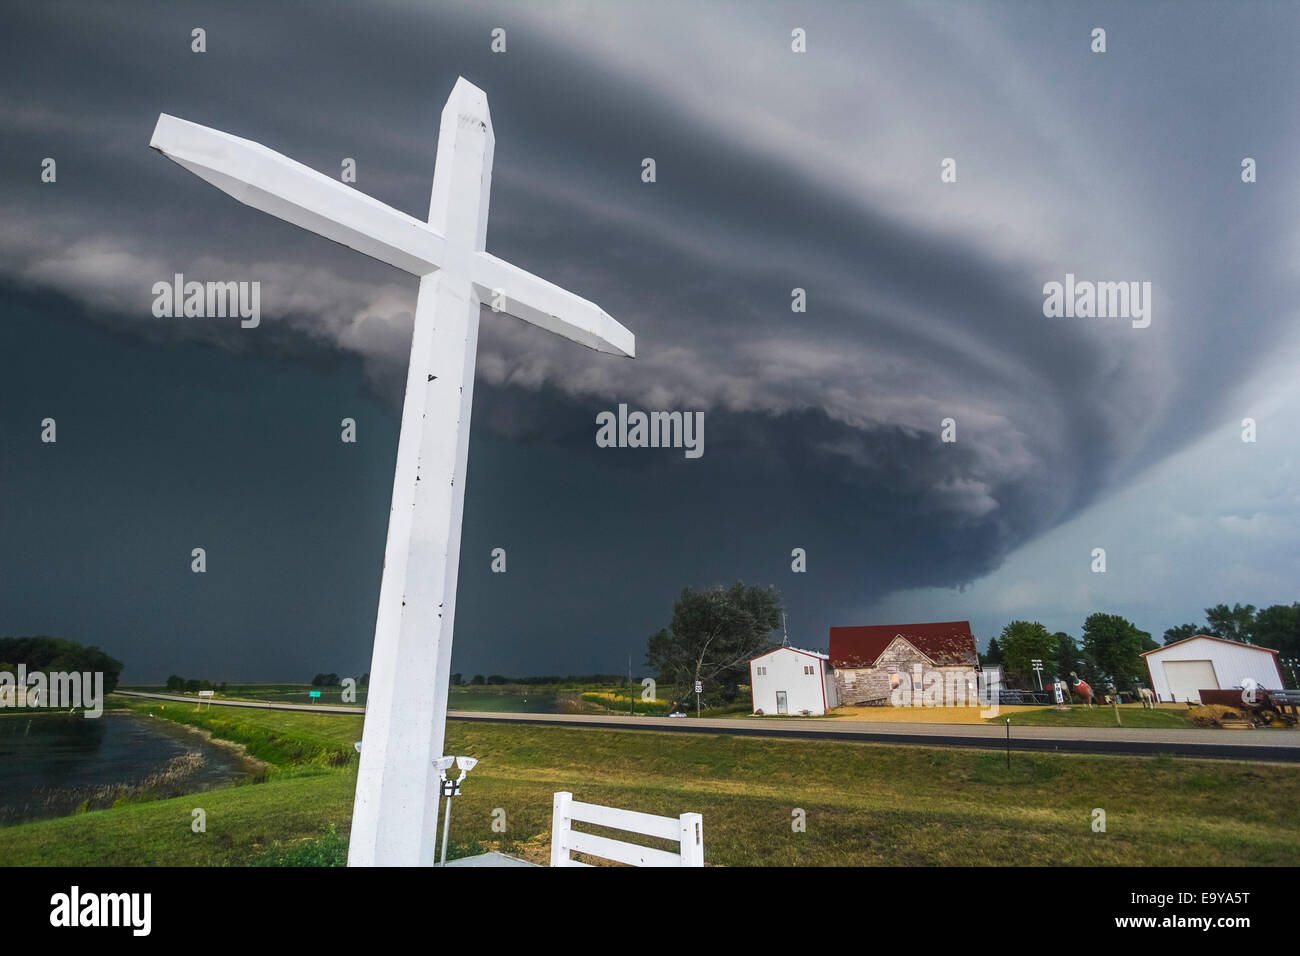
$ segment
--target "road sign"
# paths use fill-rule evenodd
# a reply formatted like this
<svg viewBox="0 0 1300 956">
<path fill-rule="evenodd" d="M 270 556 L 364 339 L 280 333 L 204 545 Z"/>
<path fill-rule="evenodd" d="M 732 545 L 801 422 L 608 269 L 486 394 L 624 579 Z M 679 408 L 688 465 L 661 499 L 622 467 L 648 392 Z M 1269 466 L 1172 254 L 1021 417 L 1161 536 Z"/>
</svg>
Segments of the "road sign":
<svg viewBox="0 0 1300 956">
<path fill-rule="evenodd" d="M 321 691 L 312 691 L 308 693 L 310 698 L 321 698 Z"/>
<path fill-rule="evenodd" d="M 695 693 L 699 694 L 702 693 L 702 682 L 697 680 L 695 683 Z"/>
</svg>

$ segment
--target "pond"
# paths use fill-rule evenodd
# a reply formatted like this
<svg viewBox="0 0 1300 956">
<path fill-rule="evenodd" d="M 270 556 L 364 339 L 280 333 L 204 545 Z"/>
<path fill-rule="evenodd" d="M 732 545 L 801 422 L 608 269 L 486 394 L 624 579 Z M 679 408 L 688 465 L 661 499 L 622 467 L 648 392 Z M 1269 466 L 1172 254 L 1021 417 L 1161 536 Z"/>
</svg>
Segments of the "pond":
<svg viewBox="0 0 1300 956">
<path fill-rule="evenodd" d="M 173 796 L 229 784 L 250 775 L 250 764 L 233 753 L 171 722 L 109 711 L 96 720 L 77 715 L 37 715 L 7 714 L 0 717 L 0 825 L 73 812 L 79 807 L 97 809 L 145 791 L 158 796 Z"/>
</svg>

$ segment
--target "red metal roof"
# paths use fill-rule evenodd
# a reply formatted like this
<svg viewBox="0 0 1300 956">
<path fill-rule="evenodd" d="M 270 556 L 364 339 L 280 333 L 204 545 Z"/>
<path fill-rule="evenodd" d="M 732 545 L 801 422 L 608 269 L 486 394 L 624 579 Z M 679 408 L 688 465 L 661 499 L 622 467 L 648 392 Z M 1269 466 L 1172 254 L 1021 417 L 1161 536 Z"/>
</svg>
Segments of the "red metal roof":
<svg viewBox="0 0 1300 956">
<path fill-rule="evenodd" d="M 975 639 L 968 621 L 897 625 L 831 627 L 829 653 L 832 666 L 838 668 L 871 668 L 894 639 L 901 636 L 937 665 L 963 665 L 976 666 L 978 659 Z"/>
</svg>

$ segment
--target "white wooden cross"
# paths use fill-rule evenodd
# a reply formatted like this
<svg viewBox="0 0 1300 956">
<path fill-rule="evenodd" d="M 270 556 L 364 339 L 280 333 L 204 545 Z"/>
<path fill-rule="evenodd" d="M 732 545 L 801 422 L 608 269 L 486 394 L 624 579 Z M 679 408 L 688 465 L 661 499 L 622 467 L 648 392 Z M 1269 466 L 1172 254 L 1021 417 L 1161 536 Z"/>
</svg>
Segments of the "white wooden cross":
<svg viewBox="0 0 1300 956">
<path fill-rule="evenodd" d="M 260 145 L 162 113 L 149 145 L 242 202 L 420 277 L 390 513 L 349 852 L 349 865 L 433 865 L 439 777 L 434 763 L 443 751 L 480 302 L 591 348 L 633 358 L 635 337 L 596 305 L 485 252 L 494 137 L 485 93 L 460 77 L 442 113 L 428 223 L 422 222 Z"/>
</svg>

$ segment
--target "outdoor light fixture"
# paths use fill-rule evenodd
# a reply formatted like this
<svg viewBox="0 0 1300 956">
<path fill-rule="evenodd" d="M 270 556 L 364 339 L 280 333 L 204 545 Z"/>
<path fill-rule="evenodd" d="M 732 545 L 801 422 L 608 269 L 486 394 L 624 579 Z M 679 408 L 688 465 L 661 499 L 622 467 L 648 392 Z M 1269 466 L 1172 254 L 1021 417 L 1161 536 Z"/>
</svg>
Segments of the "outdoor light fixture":
<svg viewBox="0 0 1300 956">
<path fill-rule="evenodd" d="M 451 798 L 460 793 L 460 785 L 468 773 L 477 765 L 478 759 L 467 756 L 442 756 L 435 761 L 435 765 L 439 771 L 441 783 L 439 795 L 447 798 L 443 827 L 441 860 L 439 865 L 445 866 L 446 860 L 451 804 Z M 454 780 L 448 780 L 447 772 L 454 764 L 460 768 L 460 775 Z"/>
</svg>

